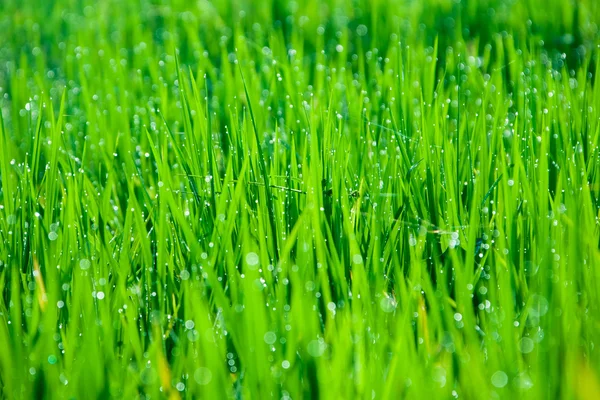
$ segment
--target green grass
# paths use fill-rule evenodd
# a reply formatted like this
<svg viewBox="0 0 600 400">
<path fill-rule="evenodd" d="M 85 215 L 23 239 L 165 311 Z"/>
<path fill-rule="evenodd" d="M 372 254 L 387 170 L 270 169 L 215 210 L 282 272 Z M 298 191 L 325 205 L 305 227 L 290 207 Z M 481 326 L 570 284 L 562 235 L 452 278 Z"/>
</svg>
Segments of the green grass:
<svg viewBox="0 0 600 400">
<path fill-rule="evenodd" d="M 462 398 L 595 399 L 600 398 L 600 245 L 600 4 L 595 0 L 332 0 L 324 1 L 44 0 L 3 0 L 0 4 L 0 392 L 1 398 L 132 398 L 379 399 Z"/>
</svg>

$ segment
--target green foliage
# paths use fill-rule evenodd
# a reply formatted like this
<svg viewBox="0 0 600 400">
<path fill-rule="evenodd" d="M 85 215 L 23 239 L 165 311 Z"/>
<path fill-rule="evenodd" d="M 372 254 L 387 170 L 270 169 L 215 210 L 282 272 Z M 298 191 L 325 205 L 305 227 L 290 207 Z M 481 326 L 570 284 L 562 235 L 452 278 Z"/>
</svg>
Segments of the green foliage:
<svg viewBox="0 0 600 400">
<path fill-rule="evenodd" d="M 0 396 L 7 398 L 385 398 L 600 398 L 600 250 L 600 52 L 600 4 L 595 0 L 375 0 L 190 2 L 181 0 L 2 0 L 0 8 Z"/>
</svg>

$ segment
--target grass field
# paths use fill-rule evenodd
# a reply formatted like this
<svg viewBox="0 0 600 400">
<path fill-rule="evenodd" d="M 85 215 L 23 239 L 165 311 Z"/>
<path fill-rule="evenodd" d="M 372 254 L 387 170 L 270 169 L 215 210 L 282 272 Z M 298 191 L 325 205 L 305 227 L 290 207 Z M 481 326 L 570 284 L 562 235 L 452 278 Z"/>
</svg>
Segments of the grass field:
<svg viewBox="0 0 600 400">
<path fill-rule="evenodd" d="M 1 0 L 0 15 L 0 397 L 16 399 L 199 399 L 452 399 L 600 399 L 600 264 L 600 4 L 597 0 L 235 0 Z"/>
</svg>

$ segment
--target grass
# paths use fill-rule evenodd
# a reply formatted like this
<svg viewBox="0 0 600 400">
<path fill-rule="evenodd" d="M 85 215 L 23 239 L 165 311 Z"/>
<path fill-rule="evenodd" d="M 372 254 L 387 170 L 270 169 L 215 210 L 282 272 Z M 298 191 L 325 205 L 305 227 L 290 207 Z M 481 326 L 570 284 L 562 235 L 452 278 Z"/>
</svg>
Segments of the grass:
<svg viewBox="0 0 600 400">
<path fill-rule="evenodd" d="M 600 4 L 593 0 L 422 0 L 235 1 L 3 0 L 0 5 L 0 389 L 3 398 L 279 398 L 394 398 L 465 398 L 598 399 L 600 393 L 600 223 Z"/>
</svg>

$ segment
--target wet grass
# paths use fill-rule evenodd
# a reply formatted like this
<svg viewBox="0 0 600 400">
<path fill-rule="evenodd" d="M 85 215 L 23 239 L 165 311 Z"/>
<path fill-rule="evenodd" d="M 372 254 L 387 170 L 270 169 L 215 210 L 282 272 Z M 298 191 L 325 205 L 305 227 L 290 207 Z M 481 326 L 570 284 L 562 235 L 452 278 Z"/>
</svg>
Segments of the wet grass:
<svg viewBox="0 0 600 400">
<path fill-rule="evenodd" d="M 277 0 L 228 2 L 146 1 L 3 0 L 0 9 L 0 393 L 4 398 L 384 398 L 600 398 L 600 237 L 600 125 L 599 44 L 600 5 L 595 0 L 367 1 L 285 2 Z"/>
</svg>

